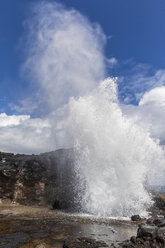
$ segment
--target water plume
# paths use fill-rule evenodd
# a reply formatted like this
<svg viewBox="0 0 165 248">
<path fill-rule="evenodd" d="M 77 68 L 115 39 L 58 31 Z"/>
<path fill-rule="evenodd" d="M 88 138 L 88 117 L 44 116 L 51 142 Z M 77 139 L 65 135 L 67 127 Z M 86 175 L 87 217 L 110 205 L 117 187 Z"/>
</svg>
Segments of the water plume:
<svg viewBox="0 0 165 248">
<path fill-rule="evenodd" d="M 78 182 L 79 200 L 81 205 L 82 211 L 88 212 L 100 216 L 130 216 L 134 214 L 146 215 L 146 210 L 152 203 L 151 197 L 146 188 L 148 182 L 152 177 L 156 180 L 156 170 L 161 174 L 160 170 L 163 168 L 164 152 L 160 146 L 151 138 L 148 132 L 135 125 L 132 121 L 122 114 L 117 97 L 117 87 L 114 79 L 109 78 L 102 82 L 99 87 L 85 96 L 78 99 L 72 99 L 70 103 L 69 129 L 72 138 L 75 155 L 75 169 L 77 174 Z"/>
<path fill-rule="evenodd" d="M 105 71 L 103 47 L 105 40 L 105 36 L 98 25 L 94 25 L 77 11 L 72 9 L 67 9 L 63 6 L 52 2 L 43 2 L 35 7 L 34 15 L 28 24 L 29 28 L 29 52 L 25 67 L 28 72 L 33 83 L 35 82 L 39 89 L 40 99 L 47 107 L 46 115 L 50 125 L 50 131 L 54 140 L 54 144 L 60 144 L 61 147 L 73 147 L 75 157 L 74 168 L 76 176 L 77 184 L 75 184 L 75 200 L 78 204 L 82 212 L 87 212 L 99 216 L 129 216 L 133 214 L 146 214 L 146 210 L 152 203 L 152 199 L 146 188 L 149 183 L 160 182 L 160 175 L 164 178 L 164 170 L 163 170 L 165 158 L 163 149 L 158 142 L 152 139 L 149 132 L 135 124 L 132 120 L 123 114 L 118 101 L 116 79 L 109 78 L 99 84 L 105 76 Z M 50 144 L 50 134 L 46 143 Z M 60 147 L 54 145 L 54 150 Z"/>
<path fill-rule="evenodd" d="M 26 37 L 28 50 L 26 62 L 24 65 L 24 72 L 26 72 L 28 77 L 33 84 L 38 86 L 40 102 L 44 102 L 44 107 L 47 102 L 47 111 L 54 111 L 64 104 L 68 103 L 70 97 L 82 95 L 95 88 L 99 81 L 103 79 L 105 75 L 105 70 L 103 48 L 106 38 L 99 25 L 97 24 L 92 24 L 89 20 L 74 9 L 67 9 L 62 5 L 55 2 L 43 1 L 33 6 L 33 14 L 30 19 L 26 24 L 28 31 L 28 37 Z"/>
</svg>

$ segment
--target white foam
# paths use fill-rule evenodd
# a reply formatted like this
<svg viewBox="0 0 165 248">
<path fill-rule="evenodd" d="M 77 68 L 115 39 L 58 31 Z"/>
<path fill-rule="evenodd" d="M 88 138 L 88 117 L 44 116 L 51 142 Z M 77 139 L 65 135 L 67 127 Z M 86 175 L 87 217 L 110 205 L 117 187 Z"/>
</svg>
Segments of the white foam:
<svg viewBox="0 0 165 248">
<path fill-rule="evenodd" d="M 146 210 L 152 203 L 151 197 L 146 189 L 148 179 L 155 180 L 156 172 L 163 168 L 164 158 L 164 152 L 157 142 L 152 139 L 147 131 L 135 125 L 132 121 L 122 114 L 117 97 L 117 89 L 115 79 L 108 78 L 95 90 L 87 95 L 76 99 L 73 98 L 70 103 L 69 129 L 73 143 L 75 154 L 75 168 L 77 176 L 78 197 L 77 201 L 80 201 L 82 211 L 93 214 L 96 216 L 130 216 L 137 213 L 143 216 L 147 215 Z"/>
</svg>

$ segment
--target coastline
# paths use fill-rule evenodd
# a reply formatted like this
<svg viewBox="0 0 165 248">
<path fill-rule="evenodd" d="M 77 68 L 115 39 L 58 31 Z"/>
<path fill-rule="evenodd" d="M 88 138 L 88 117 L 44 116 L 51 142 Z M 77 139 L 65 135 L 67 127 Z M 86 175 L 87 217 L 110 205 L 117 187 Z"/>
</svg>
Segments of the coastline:
<svg viewBox="0 0 165 248">
<path fill-rule="evenodd" d="M 65 241 L 71 238 L 81 238 L 86 237 L 97 241 L 98 242 L 103 242 L 110 247 L 111 244 L 115 242 L 121 242 L 127 239 L 131 236 L 136 234 L 137 228 L 137 223 L 133 223 L 132 221 L 110 219 L 92 218 L 85 216 L 77 216 L 59 211 L 49 209 L 45 207 L 31 206 L 26 206 L 10 204 L 0 204 L 0 243 L 1 247 L 18 247 L 23 248 L 28 247 L 37 247 L 35 248 L 44 247 L 52 247 L 50 248 L 57 247 L 62 248 Z M 17 244 L 12 246 L 12 238 L 15 239 L 15 235 L 17 235 Z M 8 241 L 10 240 L 10 242 L 3 245 L 5 238 L 5 234 Z"/>
</svg>

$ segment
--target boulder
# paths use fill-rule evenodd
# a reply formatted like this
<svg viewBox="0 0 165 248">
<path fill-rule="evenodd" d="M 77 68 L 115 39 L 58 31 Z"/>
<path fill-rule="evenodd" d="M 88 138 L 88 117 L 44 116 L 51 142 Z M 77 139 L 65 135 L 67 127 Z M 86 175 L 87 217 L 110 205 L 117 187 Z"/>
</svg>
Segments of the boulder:
<svg viewBox="0 0 165 248">
<path fill-rule="evenodd" d="M 148 225 L 144 223 L 142 224 L 140 224 L 137 232 L 137 236 L 134 236 L 130 238 L 130 240 L 125 241 L 121 243 L 120 243 L 119 247 L 122 248 L 142 248 L 140 247 L 147 248 L 164 248 L 165 246 L 165 227 L 159 227 L 153 224 L 154 225 Z"/>
<path fill-rule="evenodd" d="M 158 226 L 154 226 L 142 224 L 142 225 L 139 226 L 137 233 L 137 237 L 140 238 L 149 237 L 154 238 L 156 237 L 157 227 Z"/>
<path fill-rule="evenodd" d="M 158 216 L 160 217 L 155 217 L 153 220 L 153 224 L 159 227 L 164 227 L 165 225 L 165 220 L 164 216 Z"/>
<path fill-rule="evenodd" d="M 132 217 L 131 215 L 131 220 L 134 221 L 140 221 L 141 219 L 142 218 L 138 215 L 133 215 Z"/>
<path fill-rule="evenodd" d="M 135 244 L 136 244 L 136 236 L 132 236 L 130 239 L 131 242 Z"/>
<path fill-rule="evenodd" d="M 157 230 L 157 235 L 156 236 L 157 240 L 161 240 L 161 242 L 165 244 L 165 227 L 162 227 Z"/>
</svg>

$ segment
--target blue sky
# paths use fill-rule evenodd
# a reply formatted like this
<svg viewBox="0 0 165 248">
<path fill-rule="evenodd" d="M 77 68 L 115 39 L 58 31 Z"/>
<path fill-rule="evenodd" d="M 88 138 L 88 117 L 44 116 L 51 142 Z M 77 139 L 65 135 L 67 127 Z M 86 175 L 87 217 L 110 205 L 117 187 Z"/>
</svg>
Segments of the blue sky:
<svg viewBox="0 0 165 248">
<path fill-rule="evenodd" d="M 119 85 L 119 91 L 121 84 L 122 89 L 121 90 L 125 97 L 127 94 L 127 90 L 123 89 L 127 79 L 128 86 L 133 75 L 135 72 L 135 67 L 139 64 L 145 64 L 145 73 L 149 76 L 153 76 L 156 70 L 165 69 L 165 58 L 164 53 L 165 35 L 164 29 L 165 19 L 165 2 L 161 0 L 106 0 L 62 0 L 57 2 L 65 4 L 69 8 L 73 7 L 89 18 L 91 22 L 96 22 L 100 24 L 104 32 L 108 38 L 105 48 L 105 54 L 107 58 L 115 57 L 118 61 L 118 65 L 108 70 L 108 75 L 121 76 L 125 76 L 126 78 L 124 82 Z M 29 81 L 22 77 L 20 71 L 21 65 L 24 60 L 24 46 L 22 39 L 26 33 L 24 21 L 31 16 L 31 3 L 35 3 L 38 1 L 26 0 L 17 0 L 13 1 L 9 0 L 1 0 L 0 3 L 0 82 L 1 86 L 0 95 L 0 110 L 11 114 L 15 111 L 9 107 L 10 103 L 15 103 L 26 95 L 30 91 L 29 86 Z M 130 87 L 128 90 L 130 95 L 135 90 Z M 133 97 L 132 103 L 136 104 L 137 102 Z M 139 84 L 138 88 L 142 86 Z"/>
</svg>

